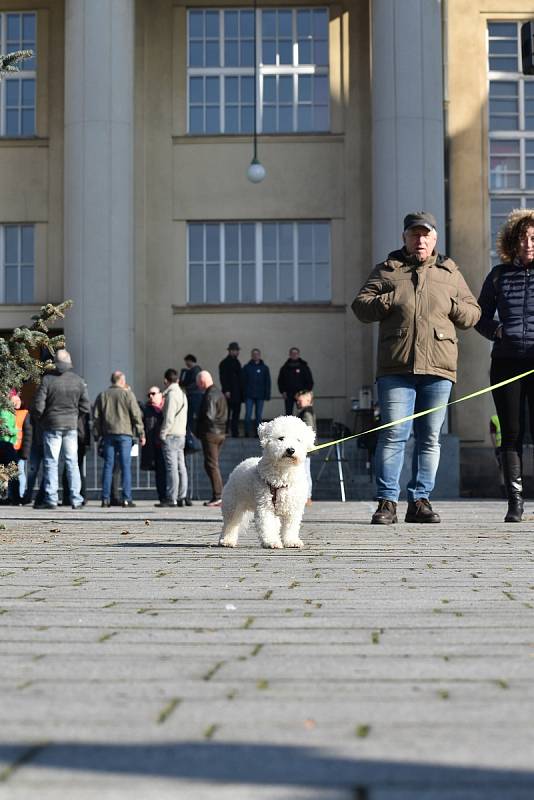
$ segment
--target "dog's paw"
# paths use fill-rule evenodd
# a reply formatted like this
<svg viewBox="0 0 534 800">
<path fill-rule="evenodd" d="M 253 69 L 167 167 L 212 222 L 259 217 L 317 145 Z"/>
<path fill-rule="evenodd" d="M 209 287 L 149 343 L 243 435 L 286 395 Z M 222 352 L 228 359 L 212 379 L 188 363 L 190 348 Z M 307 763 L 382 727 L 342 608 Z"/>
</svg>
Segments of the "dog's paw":
<svg viewBox="0 0 534 800">
<path fill-rule="evenodd" d="M 299 538 L 295 539 L 291 539 L 284 542 L 284 547 L 289 548 L 303 548 L 304 546 L 304 542 Z"/>
<path fill-rule="evenodd" d="M 218 545 L 222 547 L 236 547 L 237 543 L 237 541 L 233 539 L 222 537 L 218 540 Z"/>
<path fill-rule="evenodd" d="M 283 545 L 281 541 L 279 539 L 278 541 L 274 540 L 276 541 L 262 541 L 262 547 L 263 547 L 267 549 L 282 549 Z"/>
</svg>

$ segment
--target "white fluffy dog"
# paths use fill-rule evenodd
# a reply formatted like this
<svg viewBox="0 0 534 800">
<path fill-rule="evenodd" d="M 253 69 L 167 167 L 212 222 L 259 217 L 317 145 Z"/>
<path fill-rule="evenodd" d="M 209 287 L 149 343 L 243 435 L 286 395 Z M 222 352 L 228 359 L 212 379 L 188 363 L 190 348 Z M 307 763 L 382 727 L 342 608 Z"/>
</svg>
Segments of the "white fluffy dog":
<svg viewBox="0 0 534 800">
<path fill-rule="evenodd" d="M 233 547 L 237 545 L 240 526 L 245 514 L 252 512 L 262 546 L 266 548 L 303 547 L 303 543 L 299 536 L 300 525 L 308 493 L 308 487 L 305 466 L 306 452 L 313 446 L 315 435 L 313 429 L 295 416 L 281 416 L 269 422 L 264 422 L 258 428 L 258 434 L 263 453 L 262 458 L 248 458 L 234 468 L 224 489 L 222 497 L 223 531 L 219 540 L 220 546 Z"/>
</svg>

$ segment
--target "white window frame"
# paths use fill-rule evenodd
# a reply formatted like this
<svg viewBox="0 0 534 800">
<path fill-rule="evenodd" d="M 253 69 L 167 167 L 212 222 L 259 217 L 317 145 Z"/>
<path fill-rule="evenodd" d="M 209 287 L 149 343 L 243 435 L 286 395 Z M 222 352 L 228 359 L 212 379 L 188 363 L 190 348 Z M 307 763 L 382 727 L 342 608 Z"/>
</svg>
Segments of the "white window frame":
<svg viewBox="0 0 534 800">
<path fill-rule="evenodd" d="M 29 69 L 25 68 L 27 61 L 23 60 L 18 63 L 18 71 L 6 74 L 0 82 L 0 138 L 30 138 L 36 135 L 37 115 L 37 68 Z M 7 134 L 6 113 L 7 84 L 14 80 L 21 81 L 30 79 L 34 80 L 34 117 L 33 134 Z M 13 10 L 0 12 L 0 53 L 7 54 L 8 47 L 7 42 L 7 16 L 16 15 L 20 17 L 30 14 L 35 18 L 35 41 L 33 50 L 35 62 L 37 65 L 37 52 L 36 54 L 38 16 L 37 12 L 28 10 L 23 11 Z M 20 119 L 23 107 L 19 105 L 19 128 L 21 128 Z"/>
<path fill-rule="evenodd" d="M 304 304 L 323 305 L 331 303 L 332 289 L 331 283 L 332 271 L 332 238 L 331 221 L 324 219 L 302 220 L 233 220 L 223 221 L 190 220 L 187 224 L 186 249 L 186 267 L 187 305 L 235 305 L 272 304 L 281 305 Z M 255 297 L 253 301 L 225 300 L 225 239 L 226 225 L 238 225 L 253 224 L 255 228 Z M 286 300 L 263 300 L 263 224 L 285 224 L 292 225 L 293 268 L 293 298 Z M 312 256 L 311 263 L 312 269 L 323 263 L 328 263 L 330 281 L 328 297 L 319 299 L 300 299 L 299 292 L 298 226 L 302 223 L 317 225 L 326 225 L 328 230 L 328 262 L 317 262 L 315 258 L 315 245 L 312 246 Z M 190 273 L 191 263 L 189 241 L 190 225 L 203 225 L 203 246 L 204 258 L 202 262 L 203 276 L 203 301 L 190 301 Z M 219 299 L 215 302 L 206 300 L 207 292 L 206 267 L 208 263 L 205 256 L 207 250 L 206 243 L 207 225 L 219 225 Z M 280 260 L 277 253 L 276 263 L 278 275 Z M 242 285 L 242 274 L 240 270 L 240 297 Z M 196 259 L 194 264 L 201 264 Z M 241 258 L 239 262 L 241 268 L 242 262 Z"/>
<path fill-rule="evenodd" d="M 32 223 L 23 222 L 21 223 L 12 223 L 0 224 L 0 305 L 26 305 L 35 303 L 35 225 Z M 17 295 L 18 299 L 15 301 L 6 300 L 6 264 L 5 241 L 5 232 L 8 227 L 18 229 L 18 247 L 19 259 L 17 265 Z M 34 246 L 33 257 L 31 264 L 22 263 L 22 231 L 23 227 L 33 227 L 33 242 Z M 33 289 L 32 298 L 22 300 L 22 266 L 32 266 L 33 270 Z"/>
<path fill-rule="evenodd" d="M 526 167 L 526 141 L 534 141 L 534 130 L 525 130 L 525 84 L 534 82 L 534 77 L 524 76 L 521 70 L 521 35 L 520 31 L 521 21 L 511 20 L 488 20 L 486 31 L 487 39 L 488 99 L 488 180 L 490 227 L 490 233 L 493 227 L 493 219 L 499 216 L 492 213 L 492 200 L 519 199 L 519 208 L 534 207 L 534 186 L 529 189 L 526 185 L 527 172 Z M 489 95 L 490 83 L 501 81 L 518 83 L 518 129 L 491 131 L 490 124 L 491 111 Z M 514 141 L 519 143 L 519 186 L 499 189 L 491 188 L 491 169 L 492 143 L 496 141 Z M 490 24 L 501 24 L 516 25 L 517 33 L 517 71 L 494 71 L 490 69 L 490 61 L 489 44 L 490 40 L 489 29 Z M 490 244 L 490 254 L 493 261 L 497 257 L 493 240 Z M 490 37 L 495 40 L 500 37 Z"/>
<path fill-rule="evenodd" d="M 293 76 L 293 98 L 292 102 L 293 120 L 293 131 L 269 131 L 268 135 L 283 135 L 289 133 L 311 134 L 316 133 L 328 133 L 331 125 L 331 100 L 329 95 L 328 110 L 328 124 L 325 129 L 304 131 L 298 130 L 298 79 L 299 75 L 322 76 L 329 77 L 330 65 L 321 66 L 310 64 L 297 64 L 298 55 L 297 12 L 305 10 L 322 10 L 329 14 L 329 8 L 325 6 L 298 6 L 289 8 L 269 7 L 258 9 L 256 17 L 256 42 L 257 60 L 256 67 L 258 84 L 257 93 L 256 124 L 258 133 L 263 133 L 263 79 L 267 76 Z M 190 11 L 219 11 L 219 39 L 220 63 L 224 63 L 224 11 L 240 11 L 249 9 L 231 7 L 213 8 L 207 7 L 187 9 L 187 128 L 188 134 L 193 136 L 250 135 L 252 131 L 225 133 L 225 77 L 254 77 L 255 71 L 254 66 L 246 67 L 190 67 Z M 274 11 L 281 10 L 292 10 L 292 35 L 293 65 L 263 65 L 262 60 L 262 10 Z M 190 77 L 219 77 L 219 132 L 190 132 Z M 315 108 L 312 100 L 311 109 Z"/>
</svg>

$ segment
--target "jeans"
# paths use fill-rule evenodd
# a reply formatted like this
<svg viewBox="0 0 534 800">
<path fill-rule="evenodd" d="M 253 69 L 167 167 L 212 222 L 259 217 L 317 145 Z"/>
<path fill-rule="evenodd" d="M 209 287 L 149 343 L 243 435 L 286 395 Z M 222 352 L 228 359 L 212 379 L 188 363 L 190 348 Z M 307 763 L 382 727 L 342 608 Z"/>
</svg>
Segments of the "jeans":
<svg viewBox="0 0 534 800">
<path fill-rule="evenodd" d="M 185 443 L 185 435 L 178 436 L 171 435 L 166 437 L 162 444 L 163 455 L 165 462 L 166 470 L 167 490 L 166 488 L 167 501 L 175 503 L 179 499 L 183 500 L 187 496 L 188 480 L 188 476 L 185 461 L 184 451 Z"/>
<path fill-rule="evenodd" d="M 452 381 L 437 376 L 408 374 L 384 376 L 377 379 L 381 425 L 448 402 L 452 386 Z M 440 431 L 447 412 L 445 408 L 414 420 L 413 429 L 415 442 L 411 478 L 407 486 L 407 498 L 409 502 L 429 497 L 434 485 L 440 457 Z M 397 501 L 400 493 L 399 481 L 404 459 L 405 447 L 412 429 L 412 420 L 380 431 L 375 459 L 377 491 L 377 498 Z"/>
<path fill-rule="evenodd" d="M 44 469 L 44 480 L 45 502 L 49 504 L 58 505 L 58 468 L 60 453 L 63 452 L 68 484 L 70 492 L 70 501 L 73 506 L 80 506 L 84 502 L 81 493 L 81 482 L 78 461 L 78 436 L 76 428 L 68 430 L 44 430 L 43 437 L 44 457 L 43 461 Z"/>
<path fill-rule="evenodd" d="M 226 432 L 227 434 L 231 432 L 232 437 L 239 437 L 239 421 L 241 405 L 241 401 L 235 401 L 227 398 L 228 416 L 226 426 Z"/>
<path fill-rule="evenodd" d="M 131 501 L 132 497 L 131 482 L 131 458 L 132 436 L 123 434 L 109 434 L 104 436 L 103 441 L 103 454 L 104 462 L 102 478 L 102 500 L 109 501 L 111 496 L 111 489 L 114 465 L 116 457 L 120 463 L 122 478 L 122 499 Z"/>
<path fill-rule="evenodd" d="M 245 430 L 245 436 L 250 436 L 250 427 L 253 409 L 255 409 L 255 428 L 257 429 L 262 420 L 263 409 L 264 403 L 264 399 L 256 398 L 246 398 L 246 406 L 244 426 Z"/>
<path fill-rule="evenodd" d="M 211 500 L 220 500 L 222 495 L 223 484 L 219 466 L 219 453 L 226 436 L 214 433 L 205 433 L 201 438 L 204 457 L 204 466 L 212 487 L 212 495 Z"/>
</svg>

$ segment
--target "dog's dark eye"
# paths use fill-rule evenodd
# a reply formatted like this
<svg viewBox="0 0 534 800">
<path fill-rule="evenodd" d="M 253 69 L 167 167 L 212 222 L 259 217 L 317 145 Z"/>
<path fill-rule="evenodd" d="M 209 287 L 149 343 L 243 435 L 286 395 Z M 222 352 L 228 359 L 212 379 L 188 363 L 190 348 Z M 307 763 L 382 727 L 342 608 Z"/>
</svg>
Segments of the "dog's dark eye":
<svg viewBox="0 0 534 800">
<path fill-rule="evenodd" d="M 282 437 L 278 437 L 279 442 L 280 441 L 283 441 L 285 437 L 281 436 Z"/>
</svg>

